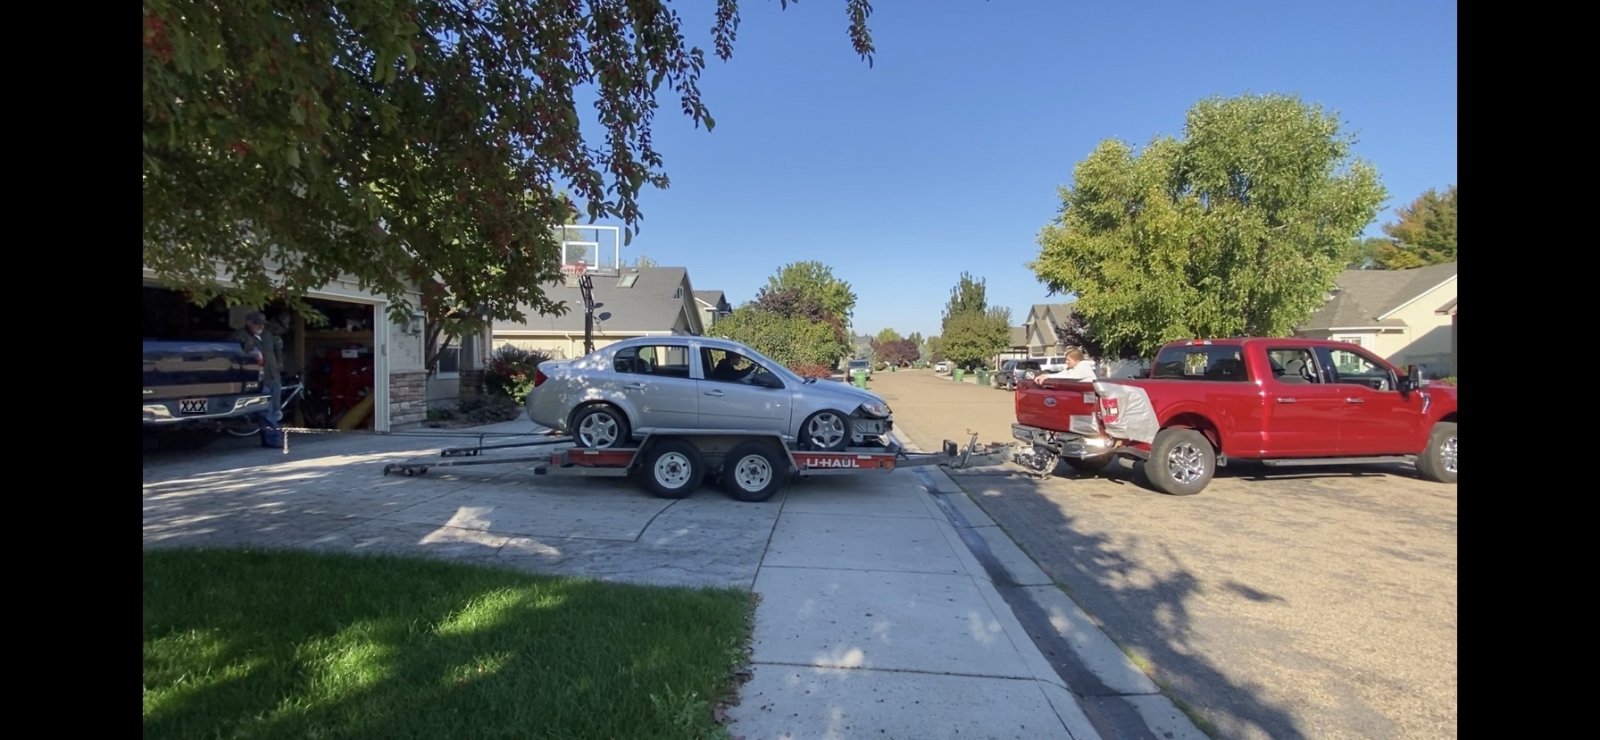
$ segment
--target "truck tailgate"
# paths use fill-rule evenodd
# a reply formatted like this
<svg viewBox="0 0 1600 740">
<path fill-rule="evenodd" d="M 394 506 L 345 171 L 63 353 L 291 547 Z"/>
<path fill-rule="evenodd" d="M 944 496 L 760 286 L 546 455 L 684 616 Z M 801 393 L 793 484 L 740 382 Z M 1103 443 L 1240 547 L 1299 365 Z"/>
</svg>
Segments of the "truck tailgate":
<svg viewBox="0 0 1600 740">
<path fill-rule="evenodd" d="M 261 367 L 236 344 L 227 342 L 183 341 L 148 341 L 144 343 L 143 372 L 143 397 L 146 402 L 205 397 L 228 396 L 259 393 Z"/>
<path fill-rule="evenodd" d="M 1091 435 L 1099 433 L 1095 417 L 1098 400 L 1092 384 L 1088 382 L 1050 379 L 1042 383 L 1026 382 L 1020 384 L 1015 394 L 1015 412 L 1017 423 L 1058 432 L 1072 432 Z"/>
</svg>

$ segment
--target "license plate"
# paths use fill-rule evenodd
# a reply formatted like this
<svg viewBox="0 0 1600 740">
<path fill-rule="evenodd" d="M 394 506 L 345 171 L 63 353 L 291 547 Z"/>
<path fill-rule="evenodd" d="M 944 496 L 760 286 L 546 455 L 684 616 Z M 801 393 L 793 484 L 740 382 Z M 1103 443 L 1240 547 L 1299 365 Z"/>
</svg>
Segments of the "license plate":
<svg viewBox="0 0 1600 740">
<path fill-rule="evenodd" d="M 200 398 L 202 399 L 184 399 L 179 401 L 179 414 L 205 414 L 208 410 L 208 399 Z"/>
</svg>

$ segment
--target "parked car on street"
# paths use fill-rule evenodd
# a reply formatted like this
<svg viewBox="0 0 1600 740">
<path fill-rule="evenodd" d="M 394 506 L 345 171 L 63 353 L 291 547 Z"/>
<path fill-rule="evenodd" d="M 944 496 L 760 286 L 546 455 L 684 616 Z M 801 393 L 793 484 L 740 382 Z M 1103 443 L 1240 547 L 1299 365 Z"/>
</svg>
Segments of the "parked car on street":
<svg viewBox="0 0 1600 740">
<path fill-rule="evenodd" d="M 995 376 L 994 382 L 996 387 L 1006 390 L 1015 390 L 1020 383 L 1032 380 L 1042 372 L 1041 365 L 1038 360 L 1013 360 L 1004 361 Z"/>
<path fill-rule="evenodd" d="M 539 364 L 525 405 L 530 421 L 572 435 L 579 446 L 594 448 L 627 447 L 633 439 L 658 431 L 720 429 L 777 433 L 806 450 L 834 451 L 876 443 L 888 445 L 893 416 L 886 402 L 876 394 L 841 383 L 804 378 L 746 345 L 726 339 L 692 336 L 656 336 L 622 340 L 575 360 L 553 360 Z"/>
<path fill-rule="evenodd" d="M 1188 495 L 1200 492 L 1229 460 L 1253 460 L 1269 466 L 1320 465 L 1410 461 L 1423 478 L 1444 483 L 1457 482 L 1457 388 L 1425 382 L 1423 369 L 1414 365 L 1402 371 L 1358 345 L 1337 341 L 1284 338 L 1235 338 L 1175 342 L 1159 350 L 1148 379 L 1105 378 L 1090 382 L 1049 379 L 1025 387 L 1016 395 L 1014 437 L 1032 444 L 1031 451 L 1018 458 L 1041 472 L 1053 469 L 1058 459 L 1081 471 L 1099 470 L 1117 456 L 1132 457 L 1149 483 L 1167 494 Z"/>
<path fill-rule="evenodd" d="M 853 359 L 848 362 L 846 374 L 847 381 L 853 377 L 854 373 L 859 370 L 864 372 L 869 379 L 872 375 L 872 361 L 864 359 Z"/>
<path fill-rule="evenodd" d="M 935 362 L 934 369 L 936 373 L 946 373 L 950 371 L 950 364 L 946 361 Z"/>
</svg>

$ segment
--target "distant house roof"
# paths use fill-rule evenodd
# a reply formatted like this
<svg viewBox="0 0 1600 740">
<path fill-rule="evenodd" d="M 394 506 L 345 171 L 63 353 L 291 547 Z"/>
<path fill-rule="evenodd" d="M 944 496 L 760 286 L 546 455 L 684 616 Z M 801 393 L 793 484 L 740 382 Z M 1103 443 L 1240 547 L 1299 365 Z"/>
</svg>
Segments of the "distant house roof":
<svg viewBox="0 0 1600 740">
<path fill-rule="evenodd" d="M 696 300 L 714 309 L 725 308 L 727 304 L 724 291 L 718 290 L 697 290 L 693 292 Z"/>
<path fill-rule="evenodd" d="M 1337 290 L 1325 305 L 1310 317 L 1303 329 L 1320 330 L 1367 327 L 1405 327 L 1404 321 L 1389 317 L 1392 313 L 1456 276 L 1457 264 L 1453 262 L 1404 270 L 1346 270 L 1336 280 Z"/>
<path fill-rule="evenodd" d="M 1027 334 L 1028 330 L 1027 326 L 1014 326 L 1010 328 L 1010 346 L 1015 347 L 1023 347 L 1027 346 L 1028 342 Z"/>
<path fill-rule="evenodd" d="M 698 311 L 690 311 L 684 291 L 692 291 L 685 267 L 624 268 L 619 276 L 591 276 L 594 300 L 598 305 L 595 311 L 597 332 L 670 332 L 682 317 L 689 326 L 700 327 Z M 584 328 L 584 313 L 581 295 L 578 287 L 568 287 L 563 281 L 544 286 L 546 295 L 554 301 L 566 301 L 568 312 L 561 316 L 536 315 L 525 306 L 521 308 L 527 316 L 524 322 L 496 321 L 491 330 L 497 332 L 582 332 Z"/>
</svg>

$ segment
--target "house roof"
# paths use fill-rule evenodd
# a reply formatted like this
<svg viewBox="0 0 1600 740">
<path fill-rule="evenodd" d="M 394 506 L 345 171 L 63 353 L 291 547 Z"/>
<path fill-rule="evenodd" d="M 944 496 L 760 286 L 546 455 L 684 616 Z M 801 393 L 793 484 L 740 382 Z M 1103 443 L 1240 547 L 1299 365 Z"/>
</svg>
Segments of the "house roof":
<svg viewBox="0 0 1600 740">
<path fill-rule="evenodd" d="M 1449 314 L 1454 313 L 1456 307 L 1457 301 L 1454 297 L 1446 303 L 1435 310 L 1435 313 L 1440 314 Z"/>
<path fill-rule="evenodd" d="M 1342 272 L 1336 280 L 1337 288 L 1332 298 L 1307 321 L 1305 329 L 1332 329 L 1362 327 L 1405 327 L 1404 321 L 1392 318 L 1381 318 L 1421 296 L 1456 275 L 1458 265 L 1452 262 L 1404 270 L 1349 270 Z"/>
<path fill-rule="evenodd" d="M 622 270 L 620 276 L 592 276 L 597 332 L 669 332 L 685 312 L 687 305 L 682 290 L 692 290 L 685 267 L 647 267 Z M 563 281 L 545 285 L 545 294 L 553 300 L 566 302 L 569 311 L 563 316 L 538 315 L 525 306 L 521 308 L 528 318 L 523 322 L 496 321 L 492 331 L 525 332 L 583 332 L 584 314 L 581 293 L 576 286 L 568 287 Z M 637 275 L 631 287 L 621 287 L 630 274 Z"/>
<path fill-rule="evenodd" d="M 1028 326 L 1014 326 L 1010 328 L 1010 346 L 1015 347 L 1023 347 L 1028 345 Z"/>
<path fill-rule="evenodd" d="M 713 308 L 717 308 L 725 304 L 726 300 L 724 291 L 718 290 L 697 290 L 693 292 L 695 298 L 699 301 Z"/>
</svg>

